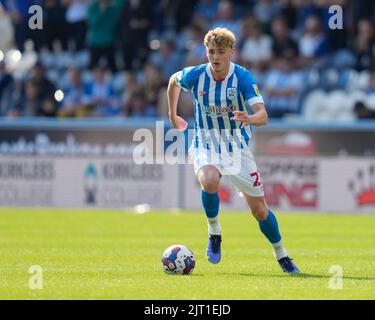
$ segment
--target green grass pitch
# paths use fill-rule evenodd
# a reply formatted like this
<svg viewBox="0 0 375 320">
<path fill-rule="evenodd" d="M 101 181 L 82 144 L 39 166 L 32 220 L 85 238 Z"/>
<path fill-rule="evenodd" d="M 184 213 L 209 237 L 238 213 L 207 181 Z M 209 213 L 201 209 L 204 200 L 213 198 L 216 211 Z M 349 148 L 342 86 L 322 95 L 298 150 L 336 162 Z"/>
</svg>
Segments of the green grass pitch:
<svg viewBox="0 0 375 320">
<path fill-rule="evenodd" d="M 271 247 L 261 233 L 256 222 L 248 213 L 221 212 L 221 222 L 223 229 L 223 258 L 219 265 L 211 265 L 204 256 L 207 238 L 207 227 L 204 214 L 196 212 L 152 212 L 144 214 L 110 210 L 74 210 L 0 209 L 0 299 L 167 299 L 367 299 L 375 299 L 375 216 L 368 215 L 310 214 L 277 213 L 281 231 L 287 250 L 303 273 L 296 276 L 284 274 L 273 257 Z M 169 276 L 162 271 L 161 256 L 165 248 L 177 242 L 192 248 L 196 258 L 196 268 L 190 276 Z M 29 279 L 34 275 L 28 272 L 31 265 L 40 265 L 43 271 L 43 289 L 29 289 Z M 340 265 L 343 271 L 342 289 L 329 288 L 330 281 L 336 284 L 329 270 L 332 265 Z"/>
</svg>

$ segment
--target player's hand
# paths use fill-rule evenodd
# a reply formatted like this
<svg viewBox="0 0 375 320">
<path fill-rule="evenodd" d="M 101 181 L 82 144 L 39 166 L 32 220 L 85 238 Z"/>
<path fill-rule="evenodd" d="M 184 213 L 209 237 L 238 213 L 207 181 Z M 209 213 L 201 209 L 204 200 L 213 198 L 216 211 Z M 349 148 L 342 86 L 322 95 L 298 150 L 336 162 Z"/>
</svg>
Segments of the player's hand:
<svg viewBox="0 0 375 320">
<path fill-rule="evenodd" d="M 234 121 L 238 121 L 243 123 L 245 125 L 251 124 L 251 116 L 250 116 L 243 111 L 233 111 L 234 117 L 231 117 L 230 120 Z"/>
<path fill-rule="evenodd" d="M 173 127 L 174 128 L 178 129 L 181 132 L 185 131 L 187 129 L 188 125 L 188 123 L 182 118 L 178 116 L 174 116 L 170 118 L 171 123 Z"/>
</svg>

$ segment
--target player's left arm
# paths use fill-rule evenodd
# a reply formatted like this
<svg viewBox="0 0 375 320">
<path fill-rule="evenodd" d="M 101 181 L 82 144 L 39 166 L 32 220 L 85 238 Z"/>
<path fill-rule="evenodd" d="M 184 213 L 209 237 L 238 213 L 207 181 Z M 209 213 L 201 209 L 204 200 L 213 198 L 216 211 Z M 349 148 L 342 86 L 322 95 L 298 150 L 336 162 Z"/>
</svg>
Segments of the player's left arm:
<svg viewBox="0 0 375 320">
<path fill-rule="evenodd" d="M 259 90 L 254 77 L 249 72 L 245 70 L 241 79 L 240 84 L 240 90 L 248 107 L 252 106 L 251 107 L 253 113 L 245 112 L 249 109 L 247 107 L 245 111 L 233 111 L 234 116 L 230 120 L 242 122 L 241 127 L 245 125 L 250 125 L 259 126 L 267 124 L 268 120 L 268 116 L 267 113 L 262 96 Z"/>
<path fill-rule="evenodd" d="M 231 118 L 231 120 L 238 121 L 242 122 L 245 125 L 261 126 L 267 124 L 268 120 L 268 116 L 264 103 L 259 103 L 252 104 L 253 113 L 252 115 L 248 115 L 245 111 L 233 111 L 234 117 Z"/>
</svg>

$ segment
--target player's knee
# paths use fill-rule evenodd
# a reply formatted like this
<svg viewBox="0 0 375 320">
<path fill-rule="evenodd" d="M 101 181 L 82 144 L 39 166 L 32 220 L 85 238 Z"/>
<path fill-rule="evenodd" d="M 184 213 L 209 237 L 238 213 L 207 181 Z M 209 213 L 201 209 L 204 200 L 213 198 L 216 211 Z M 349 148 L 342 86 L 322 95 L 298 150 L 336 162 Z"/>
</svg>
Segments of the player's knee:
<svg viewBox="0 0 375 320">
<path fill-rule="evenodd" d="M 253 215 L 257 221 L 263 221 L 267 218 L 268 214 L 268 210 L 267 206 L 263 205 L 264 204 L 261 204 L 253 206 L 251 210 Z"/>
<path fill-rule="evenodd" d="M 212 174 L 205 174 L 200 177 L 200 181 L 201 185 L 204 190 L 205 191 L 211 193 L 219 191 L 218 190 L 220 178 Z"/>
</svg>

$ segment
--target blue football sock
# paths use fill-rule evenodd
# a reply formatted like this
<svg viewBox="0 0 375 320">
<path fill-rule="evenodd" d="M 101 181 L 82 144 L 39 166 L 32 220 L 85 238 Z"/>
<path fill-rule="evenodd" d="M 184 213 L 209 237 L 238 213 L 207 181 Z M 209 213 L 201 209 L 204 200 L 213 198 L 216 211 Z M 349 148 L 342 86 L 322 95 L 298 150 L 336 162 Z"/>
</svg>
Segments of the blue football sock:
<svg viewBox="0 0 375 320">
<path fill-rule="evenodd" d="M 277 221 L 275 216 L 271 210 L 269 208 L 267 218 L 263 221 L 259 221 L 259 225 L 262 232 L 266 237 L 272 244 L 278 243 L 281 239 L 281 237 Z"/>
<path fill-rule="evenodd" d="M 219 197 L 218 192 L 212 193 L 205 192 L 202 188 L 201 193 L 201 198 L 202 202 L 207 218 L 214 218 L 218 215 L 219 209 Z"/>
</svg>

